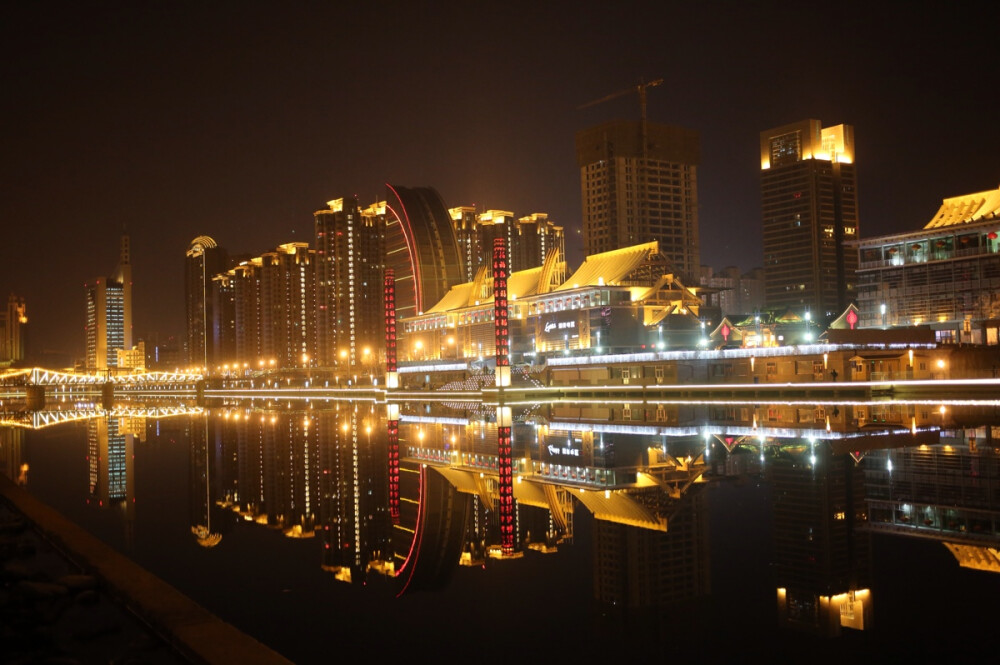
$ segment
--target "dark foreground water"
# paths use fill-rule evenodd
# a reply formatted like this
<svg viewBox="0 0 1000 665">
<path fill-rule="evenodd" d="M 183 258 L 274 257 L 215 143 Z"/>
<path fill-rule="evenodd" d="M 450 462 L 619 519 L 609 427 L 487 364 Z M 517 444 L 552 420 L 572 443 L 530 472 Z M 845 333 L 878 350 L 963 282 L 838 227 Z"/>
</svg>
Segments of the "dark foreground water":
<svg viewBox="0 0 1000 665">
<path fill-rule="evenodd" d="M 745 432 L 738 424 L 708 432 L 643 422 L 601 429 L 583 417 L 573 422 L 538 410 L 514 429 L 514 457 L 570 470 L 562 490 L 575 497 L 572 470 L 615 469 L 620 485 L 638 469 L 661 468 L 668 478 L 686 458 L 700 480 L 672 495 L 661 486 L 630 490 L 631 503 L 666 521 L 666 530 L 634 525 L 636 518 L 621 507 L 596 516 L 576 498 L 568 530 L 545 509 L 523 502 L 518 509 L 519 558 L 481 556 L 498 538 L 489 494 L 457 494 L 469 503 L 463 538 L 470 565 L 449 565 L 424 589 L 397 597 L 398 581 L 368 565 L 394 561 L 398 570 L 413 538 L 407 523 L 419 498 L 405 478 L 420 455 L 489 465 L 496 446 L 496 427 L 485 410 L 463 405 L 447 410 L 408 404 L 398 430 L 403 470 L 401 519 L 394 524 L 387 510 L 386 422 L 381 412 L 368 405 L 230 405 L 191 415 L 100 414 L 85 420 L 35 429 L 5 428 L 0 439 L 6 472 L 21 477 L 28 490 L 235 626 L 299 663 L 435 657 L 450 662 L 495 662 L 526 658 L 671 660 L 698 657 L 713 662 L 899 661 L 994 656 L 1000 574 L 961 567 L 945 542 L 996 552 L 999 482 L 991 423 L 922 429 L 920 446 L 879 449 L 867 439 L 822 438 L 823 427 Z M 824 616 L 824 598 L 857 591 L 860 631 L 843 611 Z"/>
</svg>

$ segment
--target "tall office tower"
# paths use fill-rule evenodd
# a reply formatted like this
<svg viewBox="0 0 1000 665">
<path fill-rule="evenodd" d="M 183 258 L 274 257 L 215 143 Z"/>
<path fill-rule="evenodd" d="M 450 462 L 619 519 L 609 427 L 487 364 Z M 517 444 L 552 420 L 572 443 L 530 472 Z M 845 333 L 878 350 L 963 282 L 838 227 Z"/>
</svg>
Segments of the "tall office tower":
<svg viewBox="0 0 1000 665">
<path fill-rule="evenodd" d="M 810 119 L 761 132 L 760 137 L 764 265 L 767 307 L 807 309 L 817 315 L 830 317 L 841 313 L 855 298 L 855 275 L 857 268 L 857 251 L 845 248 L 845 242 L 858 239 L 858 216 L 853 127 L 845 125 L 823 128 L 819 121 Z"/>
<path fill-rule="evenodd" d="M 421 313 L 441 300 L 450 288 L 465 281 L 465 272 L 459 247 L 450 216 L 438 192 L 430 187 L 408 188 L 387 184 L 385 207 L 385 267 L 394 270 L 396 289 L 396 310 L 400 319 Z"/>
<path fill-rule="evenodd" d="M 122 234 L 119 263 L 112 276 L 97 278 L 94 283 L 87 285 L 86 368 L 96 370 L 118 368 L 117 351 L 132 349 L 132 287 L 129 242 L 129 236 Z"/>
<path fill-rule="evenodd" d="M 214 366 L 220 343 L 220 331 L 213 325 L 214 315 L 214 289 L 213 276 L 226 271 L 231 267 L 226 253 L 211 237 L 202 235 L 194 239 L 186 252 L 185 268 L 186 342 L 189 363 L 203 367 Z M 229 358 L 218 357 L 220 362 Z"/>
<path fill-rule="evenodd" d="M 698 132 L 678 127 L 641 121 L 614 121 L 579 131 L 576 136 L 577 161 L 581 171 L 584 252 L 589 256 L 656 240 L 663 253 L 671 262 L 675 272 L 689 279 L 696 278 L 700 266 L 698 220 L 697 171 L 700 153 Z"/>
<path fill-rule="evenodd" d="M 328 202 L 329 209 L 315 211 L 318 345 L 317 364 L 327 367 L 335 366 L 347 373 L 368 374 L 375 371 L 384 343 L 382 280 L 384 263 L 385 221 L 384 204 L 376 204 L 361 211 L 356 197 L 336 199 Z"/>
<path fill-rule="evenodd" d="M 23 298 L 10 294 L 5 311 L 0 311 L 0 365 L 24 360 L 26 355 L 26 332 L 28 320 L 26 314 L 26 304 Z"/>
</svg>

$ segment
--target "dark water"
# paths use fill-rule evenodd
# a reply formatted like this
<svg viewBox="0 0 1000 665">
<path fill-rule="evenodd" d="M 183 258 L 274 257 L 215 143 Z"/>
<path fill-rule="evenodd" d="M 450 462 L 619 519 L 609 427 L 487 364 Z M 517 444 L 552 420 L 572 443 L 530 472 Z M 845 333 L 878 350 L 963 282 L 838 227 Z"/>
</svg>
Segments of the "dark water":
<svg viewBox="0 0 1000 665">
<path fill-rule="evenodd" d="M 1000 478 L 989 413 L 926 424 L 920 414 L 864 431 L 850 418 L 826 431 L 822 423 L 747 430 L 748 423 L 711 421 L 698 412 L 611 423 L 588 418 L 587 406 L 573 412 L 538 407 L 514 413 L 515 471 L 525 476 L 535 463 L 569 472 L 559 490 L 572 499 L 571 527 L 562 527 L 548 509 L 520 502 L 517 515 L 518 558 L 479 556 L 500 539 L 488 492 L 458 491 L 455 501 L 467 506 L 461 540 L 475 565 L 444 561 L 425 586 L 398 597 L 399 580 L 369 568 L 371 562 L 401 563 L 409 552 L 417 502 L 415 471 L 428 456 L 488 467 L 496 454 L 497 430 L 489 409 L 476 405 L 404 405 L 399 429 L 402 501 L 396 524 L 389 512 L 385 407 L 346 403 L 224 406 L 178 415 L 137 411 L 39 428 L 5 428 L 0 439 L 6 472 L 14 476 L 27 463 L 26 489 L 220 616 L 298 663 L 348 658 L 359 660 L 410 657 L 493 662 L 534 657 L 734 661 L 882 661 L 990 655 L 1000 593 L 1000 574 L 961 567 L 944 542 L 996 550 Z M 626 503 L 596 515 L 583 502 L 571 474 L 592 475 L 614 470 L 613 493 L 629 495 Z M 855 591 L 864 630 L 842 626 L 842 612 L 824 615 L 823 598 Z M 658 471 L 659 482 L 642 488 L 641 474 Z M 583 488 L 600 496 L 604 488 L 591 483 Z M 655 521 L 636 527 L 639 512 Z M 778 587 L 787 589 L 783 610 Z"/>
</svg>

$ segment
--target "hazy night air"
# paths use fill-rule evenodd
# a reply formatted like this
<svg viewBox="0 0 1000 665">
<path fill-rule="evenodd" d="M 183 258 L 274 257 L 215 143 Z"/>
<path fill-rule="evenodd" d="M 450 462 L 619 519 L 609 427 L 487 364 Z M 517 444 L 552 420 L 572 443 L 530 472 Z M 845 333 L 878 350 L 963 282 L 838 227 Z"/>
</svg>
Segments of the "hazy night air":
<svg viewBox="0 0 1000 665">
<path fill-rule="evenodd" d="M 580 110 L 587 102 L 645 80 L 664 79 L 647 94 L 648 120 L 694 129 L 701 137 L 698 196 L 701 263 L 750 269 L 761 264 L 758 140 L 761 131 L 806 118 L 853 126 L 858 156 L 858 212 L 862 237 L 923 227 L 944 198 L 1000 185 L 999 136 L 984 89 L 1000 69 L 994 46 L 974 33 L 990 19 L 969 9 L 899 2 L 839 4 L 828 13 L 797 3 L 779 7 L 721 3 L 630 3 L 616 7 L 504 5 L 490 10 L 471 8 L 433 15 L 422 6 L 377 2 L 354 8 L 222 2 L 207 3 L 21 3 L 3 13 L 4 143 L 0 288 L 25 299 L 31 316 L 31 347 L 84 355 L 84 284 L 115 262 L 122 224 L 131 236 L 135 337 L 184 334 L 183 255 L 193 238 L 207 234 L 233 254 L 257 255 L 284 243 L 313 241 L 313 213 L 333 197 L 355 195 L 363 208 L 379 199 L 387 182 L 437 189 L 446 205 L 508 210 L 519 216 L 542 211 L 565 227 L 570 263 L 582 260 L 580 185 L 574 150 L 574 132 L 609 120 L 639 118 L 638 100 L 629 94 Z"/>
</svg>

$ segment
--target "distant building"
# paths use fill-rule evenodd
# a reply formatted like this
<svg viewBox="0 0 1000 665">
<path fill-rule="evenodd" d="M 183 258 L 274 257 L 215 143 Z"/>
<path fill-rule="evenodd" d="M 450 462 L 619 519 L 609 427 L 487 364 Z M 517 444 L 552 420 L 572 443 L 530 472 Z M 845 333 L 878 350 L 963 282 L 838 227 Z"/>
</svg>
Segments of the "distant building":
<svg viewBox="0 0 1000 665">
<path fill-rule="evenodd" d="M 805 120 L 765 131 L 760 134 L 764 269 L 767 306 L 771 308 L 793 307 L 797 310 L 807 309 L 817 318 L 831 318 L 842 312 L 855 297 L 856 254 L 844 245 L 858 238 L 858 215 L 853 127 L 845 125 L 823 128 L 818 120 Z"/>
<path fill-rule="evenodd" d="M 858 262 L 858 303 L 860 328 L 928 325 L 935 331 L 938 341 L 997 344 L 1000 322 L 1000 188 L 945 199 L 936 214 L 921 230 L 862 239 L 855 244 Z"/>
<path fill-rule="evenodd" d="M 26 358 L 27 327 L 28 321 L 26 313 L 26 304 L 24 298 L 11 294 L 8 299 L 6 309 L 0 311 L 0 365 L 10 364 L 22 361 Z"/>
<path fill-rule="evenodd" d="M 87 308 L 86 317 L 86 368 L 92 370 L 114 369 L 118 367 L 118 350 L 132 349 L 132 287 L 129 238 L 126 234 L 121 239 L 119 264 L 112 276 L 98 278 L 91 284 L 87 284 L 86 297 Z"/>
<path fill-rule="evenodd" d="M 117 358 L 116 366 L 120 369 L 138 372 L 144 372 L 146 369 L 145 343 L 141 340 L 137 345 L 128 349 L 120 349 L 116 350 Z"/>
<path fill-rule="evenodd" d="M 378 361 L 378 351 L 384 343 L 384 317 L 382 297 L 385 242 L 385 204 L 376 204 L 361 211 L 357 198 L 338 198 L 328 202 L 328 208 L 315 212 L 316 258 L 317 354 L 316 364 L 325 367 L 337 366 L 347 372 L 359 370 Z"/>
<path fill-rule="evenodd" d="M 671 264 L 673 271 L 689 281 L 696 280 L 700 263 L 699 247 L 697 173 L 700 153 L 698 132 L 684 128 L 641 121 L 614 121 L 579 131 L 576 136 L 576 154 L 581 176 L 584 251 L 586 255 L 594 255 L 655 240 Z"/>
<path fill-rule="evenodd" d="M 215 313 L 216 297 L 213 276 L 223 273 L 231 267 L 227 254 L 211 237 L 203 235 L 193 239 L 186 253 L 185 271 L 186 343 L 189 363 L 200 367 L 216 365 L 216 359 L 224 359 L 224 331 L 219 328 Z"/>
<path fill-rule="evenodd" d="M 700 285 L 706 289 L 700 293 L 705 297 L 706 307 L 717 307 L 721 314 L 726 316 L 742 313 L 752 313 L 765 308 L 765 282 L 762 268 L 756 268 L 745 273 L 735 266 L 729 266 L 718 271 L 713 270 L 710 266 L 701 266 Z"/>
</svg>

